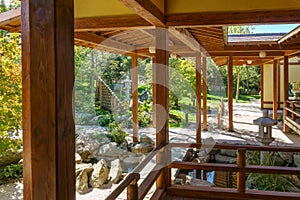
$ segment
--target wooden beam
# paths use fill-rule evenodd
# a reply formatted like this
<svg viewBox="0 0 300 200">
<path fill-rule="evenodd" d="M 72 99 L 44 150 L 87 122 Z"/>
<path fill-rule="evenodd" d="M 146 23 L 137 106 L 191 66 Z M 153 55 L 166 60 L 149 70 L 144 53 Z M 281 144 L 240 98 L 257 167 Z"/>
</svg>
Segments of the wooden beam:
<svg viewBox="0 0 300 200">
<path fill-rule="evenodd" d="M 150 1 L 138 0 L 118 0 L 120 1 L 126 6 L 140 16 L 153 25 L 157 27 L 165 27 L 165 18 L 164 14 L 155 4 Z"/>
<path fill-rule="evenodd" d="M 196 52 L 200 52 L 201 47 L 200 45 L 189 32 L 185 29 L 173 28 L 169 28 L 170 33 L 175 37 L 182 42 L 191 49 Z"/>
<path fill-rule="evenodd" d="M 196 143 L 202 144 L 201 143 L 201 53 L 197 53 L 196 56 Z"/>
<path fill-rule="evenodd" d="M 256 51 L 251 52 L 247 51 L 243 52 L 232 52 L 223 51 L 219 52 L 209 52 L 209 56 L 214 57 L 224 56 L 228 56 L 239 57 L 243 56 L 244 57 L 259 57 L 259 51 L 254 52 Z M 270 52 L 266 52 L 266 57 L 264 58 L 272 58 L 278 56 L 278 57 L 286 55 L 284 51 L 268 51 Z"/>
<path fill-rule="evenodd" d="M 228 95 L 228 121 L 229 119 L 228 131 L 234 131 L 233 126 L 233 60 L 232 56 L 229 56 L 228 63 Z"/>
<path fill-rule="evenodd" d="M 300 26 L 297 26 L 297 27 L 288 33 L 278 40 L 278 42 L 279 44 L 287 42 L 287 40 L 299 34 L 300 30 Z"/>
<path fill-rule="evenodd" d="M 21 18 L 21 9 L 20 7 L 6 12 L 0 13 L 0 28 L 3 25 L 5 25 L 9 23 L 16 22 L 20 22 Z"/>
<path fill-rule="evenodd" d="M 138 59 L 136 54 L 135 54 L 133 55 L 132 56 L 132 95 L 132 117 L 133 135 L 133 142 L 138 142 Z"/>
<path fill-rule="evenodd" d="M 135 46 L 129 45 L 103 36 L 88 32 L 76 32 L 75 35 L 76 40 L 92 44 L 99 48 L 102 48 L 108 50 L 124 53 L 127 53 L 135 51 Z"/>
<path fill-rule="evenodd" d="M 278 68 L 277 64 L 277 60 L 274 60 L 273 63 L 273 87 L 272 85 L 273 89 L 273 119 L 276 120 L 277 120 L 277 111 L 278 107 L 277 103 L 278 99 L 278 92 L 277 87 L 278 83 L 277 76 L 278 71 L 277 73 Z"/>
<path fill-rule="evenodd" d="M 300 49 L 300 45 L 299 44 L 293 45 L 286 45 L 276 44 L 270 45 L 266 44 L 258 45 L 234 45 L 229 43 L 229 44 L 224 47 L 224 50 L 227 51 L 236 52 L 255 51 L 262 51 L 260 50 L 267 51 L 276 51 L 280 50 L 283 51 L 294 50 L 298 50 Z M 211 52 L 216 51 L 213 49 L 208 49 L 207 51 Z"/>
<path fill-rule="evenodd" d="M 207 125 L 207 59 L 206 55 L 203 55 L 202 60 L 202 65 L 203 81 L 202 91 L 203 95 L 203 130 L 206 131 L 208 130 Z"/>
<path fill-rule="evenodd" d="M 76 18 L 75 21 L 75 27 L 74 31 L 76 32 L 87 31 L 96 31 L 117 30 L 138 29 L 150 28 L 153 27 L 151 24 L 139 16 L 137 15 L 132 15 L 128 16 L 106 17 L 98 17 L 80 18 Z"/>
<path fill-rule="evenodd" d="M 23 84 L 22 88 L 23 92 L 22 99 L 23 107 L 23 151 L 24 165 L 23 169 L 24 185 L 24 200 L 32 200 L 51 199 L 64 200 L 66 199 L 75 200 L 75 131 L 72 102 L 74 85 L 74 9 L 73 0 L 51 0 L 47 1 L 33 0 L 24 0 L 22 3 L 22 54 Z"/>
<path fill-rule="evenodd" d="M 175 14 L 170 15 L 166 17 L 166 22 L 167 26 L 183 27 L 200 26 L 221 26 L 238 25 L 261 24 L 277 24 L 298 23 L 300 20 L 300 10 L 274 10 L 272 11 L 256 11 L 234 12 L 215 12 L 197 13 Z"/>
</svg>

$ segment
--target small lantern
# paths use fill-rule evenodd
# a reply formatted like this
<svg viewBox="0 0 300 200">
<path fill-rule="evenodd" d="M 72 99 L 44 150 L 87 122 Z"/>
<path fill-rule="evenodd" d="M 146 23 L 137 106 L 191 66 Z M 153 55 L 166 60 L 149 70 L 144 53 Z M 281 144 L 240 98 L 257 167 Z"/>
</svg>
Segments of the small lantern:
<svg viewBox="0 0 300 200">
<path fill-rule="evenodd" d="M 253 120 L 253 123 L 259 126 L 259 136 L 256 137 L 256 138 L 263 146 L 267 146 L 273 142 L 274 140 L 274 138 L 272 136 L 272 126 L 277 124 L 277 121 L 272 119 L 273 118 L 268 117 L 268 110 L 263 110 L 263 117 L 261 117 L 255 120 Z M 269 152 L 260 151 L 260 160 L 261 164 L 263 164 L 269 159 L 265 159 L 269 157 Z"/>
</svg>

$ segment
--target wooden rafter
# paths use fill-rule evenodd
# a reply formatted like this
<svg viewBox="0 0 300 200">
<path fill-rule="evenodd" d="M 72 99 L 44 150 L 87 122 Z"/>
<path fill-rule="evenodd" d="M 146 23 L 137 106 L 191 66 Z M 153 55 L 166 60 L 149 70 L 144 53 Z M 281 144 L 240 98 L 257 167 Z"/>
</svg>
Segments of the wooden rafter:
<svg viewBox="0 0 300 200">
<path fill-rule="evenodd" d="M 95 31 L 114 30 L 119 30 L 136 29 L 140 28 L 140 29 L 152 27 L 152 25 L 148 22 L 139 16 L 137 15 L 129 15 L 131 16 L 126 16 L 106 17 L 99 17 L 79 18 L 75 19 L 75 32 L 84 31 Z"/>
<path fill-rule="evenodd" d="M 166 22 L 167 26 L 183 27 L 200 26 L 214 26 L 227 25 L 250 24 L 265 24 L 296 23 L 300 23 L 300 10 L 285 10 L 287 11 L 279 10 L 272 11 L 257 11 L 235 12 L 215 12 L 199 13 L 177 14 L 170 15 L 166 17 Z"/>
<path fill-rule="evenodd" d="M 197 52 L 201 51 L 201 47 L 197 40 L 185 29 L 179 28 L 169 28 L 170 34 L 171 34 L 175 37 L 181 41 L 190 48 L 194 51 Z"/>
<path fill-rule="evenodd" d="M 233 57 L 237 56 L 252 57 L 258 57 L 259 55 L 259 51 L 255 52 L 230 52 L 223 51 L 219 52 L 210 52 L 209 55 L 213 57 L 216 56 L 235 56 Z M 284 56 L 284 52 L 280 51 L 269 51 L 271 52 L 266 52 L 266 57 L 283 56 Z"/>
<path fill-rule="evenodd" d="M 163 12 L 153 3 L 149 0 L 148 1 L 140 0 L 118 0 L 120 1 L 126 6 L 140 16 L 153 25 L 159 27 L 164 27 L 165 25 L 165 17 Z"/>
<path fill-rule="evenodd" d="M 103 36 L 88 32 L 76 32 L 74 36 L 75 36 L 76 40 L 80 40 L 85 42 L 90 43 L 96 46 L 102 47 L 106 49 L 114 50 L 118 52 L 128 53 L 133 51 L 135 50 L 135 46 L 129 45 L 126 44 Z"/>
<path fill-rule="evenodd" d="M 21 17 L 21 8 L 19 7 L 20 8 L 16 8 L 16 9 L 1 13 L 0 14 L 0 26 L 1 26 L 8 23 L 15 22 L 19 21 L 20 23 Z"/>
</svg>

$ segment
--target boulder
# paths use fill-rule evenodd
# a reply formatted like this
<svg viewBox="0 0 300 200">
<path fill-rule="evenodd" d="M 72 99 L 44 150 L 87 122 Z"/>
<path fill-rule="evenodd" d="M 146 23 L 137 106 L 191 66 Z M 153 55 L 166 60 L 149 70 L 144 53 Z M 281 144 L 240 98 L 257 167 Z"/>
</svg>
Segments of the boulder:
<svg viewBox="0 0 300 200">
<path fill-rule="evenodd" d="M 221 149 L 220 154 L 226 156 L 237 157 L 237 151 L 235 150 Z"/>
<path fill-rule="evenodd" d="M 22 158 L 22 149 L 17 150 L 9 149 L 5 152 L 5 155 L 1 156 L 0 159 L 0 166 L 4 166 L 6 165 L 18 163 Z"/>
<path fill-rule="evenodd" d="M 218 163 L 236 163 L 237 159 L 229 156 L 225 156 L 218 154 L 216 154 L 215 157 L 215 162 Z"/>
<path fill-rule="evenodd" d="M 299 154 L 295 154 L 293 155 L 294 163 L 297 167 L 300 167 L 300 155 Z"/>
<path fill-rule="evenodd" d="M 96 135 L 92 133 L 81 133 L 76 139 L 76 153 L 78 153 L 81 157 L 84 162 L 89 162 L 91 158 L 93 158 L 95 153 L 99 148 L 101 144 L 100 143 Z"/>
<path fill-rule="evenodd" d="M 148 143 L 154 146 L 155 143 L 154 142 L 149 136 L 145 135 L 141 135 L 140 138 L 140 142 L 142 143 L 143 142 Z"/>
<path fill-rule="evenodd" d="M 140 156 L 136 155 L 138 154 L 132 154 L 127 157 L 126 158 L 122 160 L 122 166 L 123 172 L 131 172 L 145 157 L 144 155 Z"/>
<path fill-rule="evenodd" d="M 191 178 L 190 180 L 187 180 L 187 184 L 194 186 L 201 186 L 214 187 L 215 185 L 207 181 L 195 178 Z"/>
<path fill-rule="evenodd" d="M 133 144 L 133 145 L 130 150 L 131 150 L 131 152 L 139 154 L 142 154 L 147 153 L 153 150 L 154 146 L 153 145 L 146 142 L 140 142 L 142 143 L 137 143 Z"/>
<path fill-rule="evenodd" d="M 81 194 L 83 194 L 87 192 L 89 188 L 89 184 L 88 183 L 89 177 L 93 170 L 92 165 L 93 164 L 77 164 L 76 167 L 75 176 L 76 174 L 76 191 L 80 193 Z"/>
<path fill-rule="evenodd" d="M 115 183 L 119 182 L 122 177 L 122 168 L 120 162 L 120 160 L 118 159 L 115 160 L 111 162 L 111 167 L 109 173 L 110 180 L 111 182 L 117 184 Z"/>
<path fill-rule="evenodd" d="M 105 183 L 107 182 L 108 178 L 108 168 L 106 163 L 105 160 L 101 159 L 97 164 L 93 165 L 94 170 L 93 171 L 90 180 L 90 185 L 93 187 L 100 187 Z"/>
<path fill-rule="evenodd" d="M 279 156 L 286 162 L 289 163 L 293 163 L 293 154 L 294 156 L 293 152 L 279 152 Z"/>
<path fill-rule="evenodd" d="M 80 155 L 77 153 L 75 153 L 75 163 L 77 164 L 81 164 L 82 163 L 82 159 Z"/>
<path fill-rule="evenodd" d="M 123 159 L 128 156 L 129 152 L 126 150 L 122 149 L 119 147 L 118 147 L 117 143 L 113 142 L 110 143 L 106 144 L 105 144 L 101 146 L 98 150 L 96 157 L 98 160 L 103 159 L 107 159 L 113 161 L 111 160 L 119 159 L 117 158 Z"/>
</svg>

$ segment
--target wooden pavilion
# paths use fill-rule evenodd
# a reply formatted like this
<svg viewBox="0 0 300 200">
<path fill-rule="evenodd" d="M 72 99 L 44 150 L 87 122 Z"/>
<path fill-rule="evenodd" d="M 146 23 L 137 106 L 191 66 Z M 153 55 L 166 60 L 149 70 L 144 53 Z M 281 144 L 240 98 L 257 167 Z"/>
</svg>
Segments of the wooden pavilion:
<svg viewBox="0 0 300 200">
<path fill-rule="evenodd" d="M 168 117 L 168 58 L 171 53 L 181 56 L 192 56 L 196 58 L 197 88 L 197 120 L 196 143 L 188 146 L 201 148 L 201 120 L 200 116 L 201 86 L 201 79 L 203 79 L 203 130 L 207 129 L 206 112 L 206 57 L 211 56 L 218 65 L 228 64 L 228 91 L 229 131 L 233 131 L 232 74 L 233 65 L 247 64 L 248 59 L 255 65 L 261 65 L 263 77 L 272 76 L 272 102 L 266 102 L 262 97 L 262 105 L 271 103 L 273 110 L 273 117 L 277 120 L 277 110 L 280 106 L 280 91 L 283 96 L 283 103 L 288 103 L 288 80 L 289 58 L 300 53 L 299 27 L 288 34 L 274 40 L 228 41 L 226 25 L 300 23 L 300 2 L 296 0 L 277 1 L 271 0 L 223 0 L 206 0 L 202 1 L 192 0 L 87 0 L 22 0 L 22 8 L 0 14 L 0 28 L 11 31 L 22 31 L 23 103 L 24 161 L 24 199 L 69 199 L 75 199 L 75 165 L 74 161 L 75 143 L 75 133 L 72 102 L 74 79 L 74 44 L 130 55 L 133 61 L 133 121 L 137 122 L 137 80 L 137 57 L 152 57 L 154 62 L 153 73 L 153 102 L 163 108 L 154 110 L 154 121 L 157 128 L 156 139 L 157 152 L 151 153 L 140 166 L 123 181 L 115 192 L 110 195 L 107 199 L 115 199 L 120 192 L 127 188 L 128 199 L 143 199 L 151 187 L 156 182 L 156 190 L 151 199 L 162 199 L 180 197 L 188 197 L 202 199 L 267 199 L 271 198 L 284 199 L 298 199 L 300 194 L 246 190 L 245 181 L 246 172 L 267 173 L 300 174 L 299 168 L 264 167 L 245 165 L 245 151 L 250 150 L 281 151 L 300 151 L 300 148 L 216 145 L 215 148 L 238 149 L 238 165 L 193 164 L 181 162 L 171 162 L 168 147 L 187 147 L 187 144 L 169 144 L 168 135 L 168 120 L 160 120 Z M 170 172 L 171 168 L 228 170 L 237 172 L 237 189 L 225 189 L 171 185 Z M 139 172 L 154 155 L 157 160 L 157 170 L 150 173 L 143 183 L 138 186 Z M 281 76 L 278 71 L 282 59 L 283 61 L 283 93 L 278 83 Z M 295 119 L 295 112 L 291 109 L 286 111 L 287 118 Z M 271 74 L 265 72 L 265 65 L 271 64 Z M 157 49 L 153 55 L 148 49 L 152 45 Z M 134 139 L 137 140 L 137 127 L 134 127 Z M 166 160 L 170 161 L 167 165 L 162 165 Z M 293 117 L 289 117 L 287 112 L 291 112 Z M 265 56 L 259 56 L 262 51 Z M 294 126 L 298 126 L 289 121 Z"/>
</svg>

